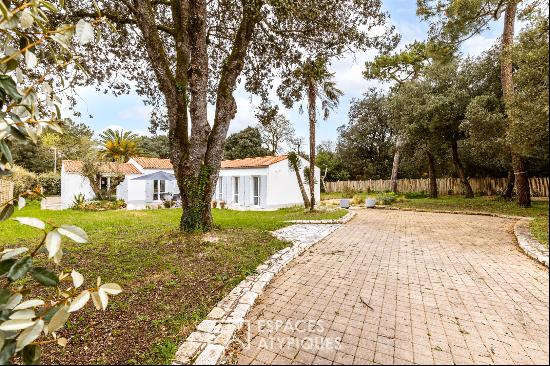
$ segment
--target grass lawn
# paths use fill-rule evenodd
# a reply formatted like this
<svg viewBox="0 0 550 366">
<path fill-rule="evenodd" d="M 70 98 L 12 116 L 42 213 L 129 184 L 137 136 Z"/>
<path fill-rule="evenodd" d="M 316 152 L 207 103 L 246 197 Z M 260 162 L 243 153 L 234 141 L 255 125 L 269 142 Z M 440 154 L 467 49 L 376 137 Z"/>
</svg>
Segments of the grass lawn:
<svg viewBox="0 0 550 366">
<path fill-rule="evenodd" d="M 64 332 L 69 341 L 67 348 L 47 347 L 43 352 L 43 363 L 111 364 L 126 363 L 145 363 L 162 364 L 169 363 L 179 344 L 220 299 L 246 276 L 253 273 L 257 265 L 288 244 L 272 237 L 268 231 L 288 225 L 285 221 L 295 219 L 318 219 L 339 218 L 346 213 L 341 211 L 307 213 L 301 207 L 269 212 L 214 210 L 215 230 L 207 234 L 182 234 L 177 229 L 181 211 L 177 209 L 167 210 L 86 212 L 69 210 L 59 211 L 41 211 L 35 202 L 16 212 L 15 216 L 32 216 L 53 224 L 74 224 L 83 228 L 90 237 L 90 243 L 77 245 L 65 242 L 66 255 L 59 269 L 67 272 L 74 268 L 82 273 L 88 281 L 93 282 L 97 274 L 106 282 L 117 282 L 123 286 L 125 292 L 113 298 L 105 314 L 97 312 L 89 305 L 74 316 Z M 0 224 L 0 247 L 19 245 L 33 247 L 41 240 L 41 231 L 10 221 Z"/>
<path fill-rule="evenodd" d="M 530 224 L 530 229 L 533 235 L 544 245 L 548 248 L 549 244 L 549 222 L 548 217 L 542 217 L 535 218 Z"/>
</svg>

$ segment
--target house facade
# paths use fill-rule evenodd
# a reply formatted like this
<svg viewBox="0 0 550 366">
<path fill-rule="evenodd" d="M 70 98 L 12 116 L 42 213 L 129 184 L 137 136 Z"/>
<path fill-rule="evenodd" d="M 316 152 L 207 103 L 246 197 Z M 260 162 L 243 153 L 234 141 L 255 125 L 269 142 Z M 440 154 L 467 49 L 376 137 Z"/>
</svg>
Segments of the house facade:
<svg viewBox="0 0 550 366">
<path fill-rule="evenodd" d="M 228 208 L 240 210 L 270 210 L 303 204 L 302 198 L 295 172 L 289 167 L 287 155 L 281 155 L 222 161 L 215 192 L 212 199 L 218 202 L 223 201 Z M 173 167 L 168 159 L 141 157 L 134 157 L 124 164 L 118 164 L 112 163 L 104 168 L 106 184 L 108 184 L 108 177 L 118 171 L 125 171 L 125 180 L 117 186 L 117 198 L 125 200 L 128 209 L 141 209 L 162 203 L 163 197 L 180 193 L 176 181 L 162 180 L 137 180 L 133 178 L 160 171 L 173 174 Z M 62 207 L 67 208 L 71 206 L 76 194 L 81 193 L 88 199 L 92 199 L 94 195 L 88 180 L 81 175 L 78 166 L 80 162 L 68 161 L 63 161 L 62 172 Z M 315 197 L 320 198 L 320 170 L 315 166 Z M 305 159 L 300 158 L 304 167 L 309 165 Z M 305 177 L 301 171 L 302 180 L 305 185 Z"/>
</svg>

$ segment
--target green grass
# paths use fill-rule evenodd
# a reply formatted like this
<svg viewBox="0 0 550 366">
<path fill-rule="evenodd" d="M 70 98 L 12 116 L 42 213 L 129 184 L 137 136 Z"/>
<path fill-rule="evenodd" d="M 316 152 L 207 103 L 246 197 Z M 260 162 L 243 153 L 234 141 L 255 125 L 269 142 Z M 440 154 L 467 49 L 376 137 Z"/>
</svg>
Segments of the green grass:
<svg viewBox="0 0 550 366">
<path fill-rule="evenodd" d="M 506 200 L 499 197 L 493 197 L 485 196 L 468 199 L 460 196 L 441 196 L 440 198 L 434 199 L 430 198 L 408 199 L 395 203 L 394 206 L 400 207 L 424 209 L 430 210 L 469 211 L 507 215 L 518 216 L 541 217 L 548 217 L 548 201 L 533 201 L 531 208 L 524 208 L 520 207 L 513 201 Z"/>
<path fill-rule="evenodd" d="M 541 216 L 534 219 L 530 224 L 530 228 L 531 232 L 537 239 L 541 243 L 548 248 L 549 244 L 549 222 L 548 217 Z"/>
<path fill-rule="evenodd" d="M 175 209 L 168 209 L 129 211 L 123 210 L 98 212 L 73 210 L 49 211 L 41 210 L 37 203 L 31 203 L 19 212 L 17 209 L 13 217 L 22 216 L 29 216 L 38 218 L 53 225 L 72 224 L 82 227 L 91 237 L 93 242 L 123 238 L 130 234 L 146 237 L 163 233 L 167 230 L 176 229 L 181 215 L 181 210 Z M 284 221 L 300 219 L 338 219 L 347 213 L 343 210 L 323 211 L 310 212 L 300 207 L 294 207 L 271 211 L 238 211 L 213 209 L 214 224 L 221 229 L 234 228 L 252 228 L 264 230 L 273 230 L 289 225 Z M 0 225 L 0 245 L 25 243 L 30 239 L 39 237 L 38 232 L 34 229 L 22 225 L 10 220 Z"/>
<path fill-rule="evenodd" d="M 89 243 L 77 245 L 70 242 L 64 242 L 65 255 L 58 271 L 79 270 L 90 283 L 99 275 L 104 281 L 121 283 L 125 291 L 113 298 L 106 313 L 99 313 L 88 307 L 71 318 L 70 325 L 64 333 L 71 341 L 66 349 L 47 346 L 43 353 L 43 363 L 136 363 L 165 364 L 170 362 L 178 345 L 208 313 L 220 299 L 245 277 L 255 272 L 255 268 L 272 254 L 288 245 L 270 235 L 268 231 L 288 225 L 287 220 L 339 218 L 345 214 L 344 210 L 308 213 L 302 207 L 265 212 L 214 210 L 215 230 L 209 233 L 184 234 L 177 230 L 181 213 L 180 209 L 170 209 L 135 211 L 42 211 L 37 203 L 32 203 L 14 215 L 35 217 L 54 225 L 73 224 L 81 227 L 89 234 Z M 38 230 L 9 220 L 0 224 L 0 248 L 22 245 L 32 248 L 39 242 L 43 234 Z"/>
</svg>

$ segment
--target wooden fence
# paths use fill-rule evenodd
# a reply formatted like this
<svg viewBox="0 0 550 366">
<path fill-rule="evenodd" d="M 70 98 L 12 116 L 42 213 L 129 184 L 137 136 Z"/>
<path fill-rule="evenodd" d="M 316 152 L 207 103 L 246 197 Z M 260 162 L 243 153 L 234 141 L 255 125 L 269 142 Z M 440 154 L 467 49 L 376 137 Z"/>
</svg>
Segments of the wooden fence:
<svg viewBox="0 0 550 366">
<path fill-rule="evenodd" d="M 385 191 L 390 190 L 390 180 L 366 180 L 364 181 L 347 181 L 325 182 L 325 189 L 327 193 L 349 190 L 366 192 L 371 191 Z M 504 191 L 507 183 L 507 178 L 471 178 L 469 181 L 475 194 L 495 195 Z M 429 191 L 429 179 L 398 179 L 398 192 L 403 193 Z M 463 187 L 458 178 L 437 178 L 438 193 L 443 194 L 464 194 Z M 539 178 L 529 178 L 531 195 L 535 197 L 549 197 L 549 177 Z"/>
<path fill-rule="evenodd" d="M 0 179 L 0 207 L 6 202 L 12 199 L 13 197 L 14 184 L 12 181 L 4 180 Z"/>
</svg>

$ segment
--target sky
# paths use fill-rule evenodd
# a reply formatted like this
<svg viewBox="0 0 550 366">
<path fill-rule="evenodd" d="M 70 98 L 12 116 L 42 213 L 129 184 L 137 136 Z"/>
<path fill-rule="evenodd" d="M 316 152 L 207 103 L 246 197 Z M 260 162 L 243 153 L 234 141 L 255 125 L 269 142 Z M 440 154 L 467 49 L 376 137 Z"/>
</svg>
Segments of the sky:
<svg viewBox="0 0 550 366">
<path fill-rule="evenodd" d="M 141 98 L 135 93 L 118 97 L 96 91 L 94 86 L 77 90 L 80 100 L 76 109 L 81 112 L 81 117 L 70 117 L 75 120 L 89 125 L 98 134 L 106 128 L 130 130 L 143 135 L 148 135 L 150 107 L 145 106 Z M 354 98 L 359 98 L 369 87 L 380 86 L 377 81 L 366 81 L 362 75 L 365 61 L 373 59 L 376 55 L 376 51 L 348 55 L 344 58 L 332 62 L 330 69 L 335 73 L 334 78 L 338 88 L 344 92 L 338 107 L 333 111 L 327 120 L 319 120 L 317 130 L 317 142 L 330 140 L 335 142 L 338 136 L 337 131 L 338 127 L 347 123 L 350 104 Z M 390 20 L 402 37 L 399 48 L 416 40 L 425 40 L 427 33 L 428 25 L 416 16 L 416 0 L 383 0 L 384 10 L 390 14 Z M 230 126 L 229 133 L 233 133 L 256 124 L 254 108 L 258 106 L 258 98 L 251 99 L 241 86 L 234 92 L 237 104 L 237 114 Z M 477 56 L 489 48 L 500 35 L 502 26 L 500 22 L 494 24 L 491 28 L 478 35 L 471 38 L 462 45 L 461 52 L 465 55 Z M 304 137 L 307 142 L 308 130 L 307 114 L 300 114 L 297 107 L 290 109 L 285 109 L 279 102 L 279 109 L 292 123 L 298 136 Z M 213 106 L 209 110 L 209 120 L 213 114 Z M 67 118 L 72 113 L 66 113 Z"/>
</svg>

